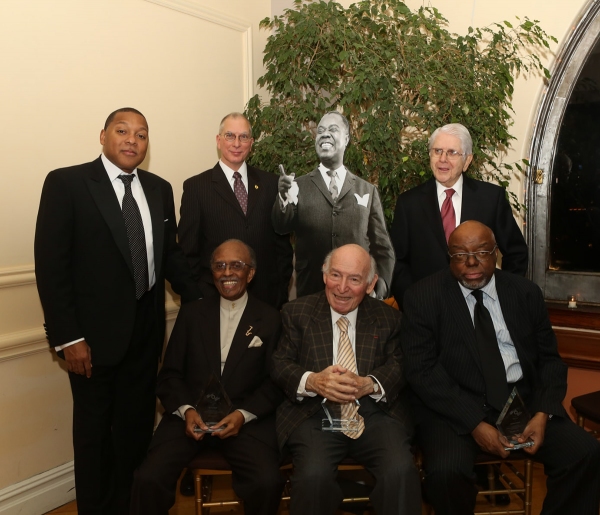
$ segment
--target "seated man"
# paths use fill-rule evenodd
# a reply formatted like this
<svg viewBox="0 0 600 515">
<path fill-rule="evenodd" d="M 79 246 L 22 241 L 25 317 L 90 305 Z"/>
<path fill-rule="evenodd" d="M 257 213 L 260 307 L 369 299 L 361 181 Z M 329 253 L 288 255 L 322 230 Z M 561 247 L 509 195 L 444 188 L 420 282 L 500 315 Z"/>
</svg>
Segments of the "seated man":
<svg viewBox="0 0 600 515">
<path fill-rule="evenodd" d="M 284 306 L 282 313 L 284 330 L 274 357 L 273 378 L 284 390 L 287 398 L 277 410 L 277 434 L 280 447 L 286 446 L 292 454 L 293 467 L 290 515 L 329 515 L 334 513 L 342 499 L 342 493 L 336 481 L 337 465 L 346 457 L 352 457 L 360 463 L 374 476 L 376 483 L 370 498 L 377 513 L 381 515 L 417 515 L 421 513 L 420 483 L 410 450 L 412 424 L 409 419 L 404 387 L 399 340 L 400 316 L 398 311 L 369 296 L 378 279 L 374 260 L 360 245 L 350 244 L 338 248 L 326 256 L 323 268 L 325 291 L 302 297 Z M 321 405 L 324 398 L 350 408 L 356 406 L 355 400 L 360 399 L 358 431 L 345 433 L 321 431 L 322 420 L 326 417 Z"/>
<path fill-rule="evenodd" d="M 245 514 L 277 514 L 284 480 L 280 472 L 275 432 L 275 409 L 282 399 L 281 391 L 270 381 L 268 367 L 280 333 L 281 325 L 279 312 L 245 292 L 254 275 L 256 265 L 253 251 L 240 240 L 228 240 L 215 249 L 211 259 L 214 281 L 221 297 L 198 300 L 182 307 L 173 330 L 158 379 L 157 394 L 165 409 L 165 413 L 154 435 L 145 461 L 136 472 L 132 492 L 132 514 L 143 515 L 155 514 L 166 515 L 175 501 L 176 484 L 182 470 L 198 451 L 210 447 L 220 449 L 233 470 L 233 489 L 244 502 Z M 213 427 L 219 430 L 209 434 L 194 432 L 196 428 L 208 429 L 194 406 L 209 379 L 213 375 L 220 380 L 232 403 L 232 411 Z"/>
<path fill-rule="evenodd" d="M 418 440 L 423 452 L 425 473 L 424 492 L 426 500 L 432 504 L 436 514 L 468 515 L 473 513 L 476 495 L 473 468 L 476 455 L 482 451 L 508 458 L 512 446 L 495 425 L 513 387 L 517 388 L 531 416 L 518 442 L 533 441 L 533 446 L 523 450 L 544 465 L 548 491 L 541 514 L 598 515 L 600 491 L 600 443 L 570 420 L 562 405 L 566 390 L 567 367 L 561 361 L 540 288 L 523 277 L 496 269 L 497 246 L 493 231 L 477 221 L 467 221 L 460 225 L 449 237 L 450 267 L 413 285 L 404 296 L 404 317 L 401 333 L 407 379 L 414 393 L 412 399 L 417 425 Z"/>
</svg>

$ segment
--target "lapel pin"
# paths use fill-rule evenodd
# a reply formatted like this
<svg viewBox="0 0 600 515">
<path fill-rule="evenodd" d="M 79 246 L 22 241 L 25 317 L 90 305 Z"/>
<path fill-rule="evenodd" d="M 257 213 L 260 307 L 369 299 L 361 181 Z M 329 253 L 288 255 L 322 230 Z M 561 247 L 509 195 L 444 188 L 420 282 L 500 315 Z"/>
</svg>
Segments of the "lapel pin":
<svg viewBox="0 0 600 515">
<path fill-rule="evenodd" d="M 256 190 L 259 189 L 258 185 L 255 184 L 254 187 Z"/>
<path fill-rule="evenodd" d="M 253 326 L 250 326 L 248 330 L 247 330 L 245 334 L 246 336 L 250 336 L 252 333 Z"/>
</svg>

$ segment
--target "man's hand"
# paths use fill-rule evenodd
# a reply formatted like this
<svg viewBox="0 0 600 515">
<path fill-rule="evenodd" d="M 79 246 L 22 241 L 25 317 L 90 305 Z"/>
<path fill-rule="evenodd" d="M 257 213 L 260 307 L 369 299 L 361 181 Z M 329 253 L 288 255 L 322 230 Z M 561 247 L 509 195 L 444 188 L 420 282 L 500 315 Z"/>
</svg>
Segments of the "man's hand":
<svg viewBox="0 0 600 515">
<path fill-rule="evenodd" d="M 278 182 L 278 189 L 281 196 L 284 200 L 287 198 L 287 194 L 292 185 L 295 175 L 294 173 L 286 175 L 282 165 L 280 165 L 280 174 Z"/>
<path fill-rule="evenodd" d="M 359 399 L 374 392 L 374 386 L 375 382 L 373 378 L 368 376 L 366 377 L 359 376 L 350 371 L 346 371 L 345 374 L 349 377 L 355 380 L 357 384 L 357 391 L 356 398 Z"/>
<path fill-rule="evenodd" d="M 88 378 L 90 378 L 92 374 L 91 349 L 84 339 L 74 344 L 64 348 L 63 351 L 66 363 L 69 371 L 76 374 L 84 375 Z"/>
<path fill-rule="evenodd" d="M 212 437 L 216 437 L 223 439 L 234 436 L 237 436 L 242 426 L 244 425 L 245 419 L 243 415 L 239 410 L 235 410 L 224 418 L 213 427 L 213 429 L 223 428 L 224 429 L 212 433 Z"/>
<path fill-rule="evenodd" d="M 476 442 L 483 451 L 500 456 L 503 458 L 509 457 L 510 452 L 505 450 L 505 447 L 512 447 L 513 445 L 509 443 L 507 439 L 494 427 L 488 423 L 481 421 L 471 433 Z"/>
<path fill-rule="evenodd" d="M 185 412 L 185 424 L 186 422 L 185 434 L 189 437 L 197 441 L 201 440 L 204 436 L 205 433 L 197 433 L 193 430 L 198 427 L 207 432 L 208 428 L 205 424 L 200 416 L 194 408 L 188 408 Z"/>
<path fill-rule="evenodd" d="M 519 443 L 523 443 L 529 440 L 534 442 L 534 446 L 523 448 L 522 450 L 527 453 L 533 455 L 538 451 L 544 442 L 545 430 L 548 419 L 548 414 L 541 412 L 537 412 L 528 423 L 518 440 Z"/>
<path fill-rule="evenodd" d="M 334 402 L 342 403 L 353 402 L 357 397 L 359 384 L 356 375 L 351 373 L 346 369 L 338 365 L 333 365 L 318 373 L 312 373 L 307 377 L 306 384 L 306 390 L 317 394 Z"/>
</svg>

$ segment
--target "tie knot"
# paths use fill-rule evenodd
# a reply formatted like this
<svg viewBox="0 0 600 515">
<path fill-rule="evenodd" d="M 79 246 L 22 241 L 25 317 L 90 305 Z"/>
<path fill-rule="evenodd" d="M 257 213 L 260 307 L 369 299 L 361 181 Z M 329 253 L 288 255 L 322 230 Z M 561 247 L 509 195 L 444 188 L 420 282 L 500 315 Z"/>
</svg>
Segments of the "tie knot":
<svg viewBox="0 0 600 515">
<path fill-rule="evenodd" d="M 122 174 L 117 177 L 124 183 L 124 184 L 126 187 L 130 185 L 133 180 L 135 176 L 134 174 Z"/>
<path fill-rule="evenodd" d="M 482 290 L 478 289 L 471 291 L 471 295 L 475 298 L 477 302 L 483 304 L 483 294 Z"/>
<path fill-rule="evenodd" d="M 241 175 L 238 171 L 235 171 L 233 175 L 234 178 L 238 180 L 240 180 L 242 176 Z"/>
<path fill-rule="evenodd" d="M 336 170 L 327 170 L 326 174 L 333 178 L 337 177 L 337 173 Z"/>
<path fill-rule="evenodd" d="M 336 323 L 338 326 L 341 332 L 346 332 L 348 331 L 349 321 L 345 316 L 343 316 L 338 319 Z"/>
<path fill-rule="evenodd" d="M 447 199 L 452 197 L 455 192 L 455 190 L 451 188 L 445 190 L 446 196 Z"/>
</svg>

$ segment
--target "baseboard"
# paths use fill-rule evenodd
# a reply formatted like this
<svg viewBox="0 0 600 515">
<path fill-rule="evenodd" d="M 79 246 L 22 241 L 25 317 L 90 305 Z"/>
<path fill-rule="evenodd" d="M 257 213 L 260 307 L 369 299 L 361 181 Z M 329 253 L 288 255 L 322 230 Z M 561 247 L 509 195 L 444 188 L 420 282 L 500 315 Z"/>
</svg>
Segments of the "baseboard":
<svg viewBox="0 0 600 515">
<path fill-rule="evenodd" d="M 41 515 L 75 499 L 74 468 L 72 461 L 4 489 L 0 490 L 0 515 Z"/>
</svg>

